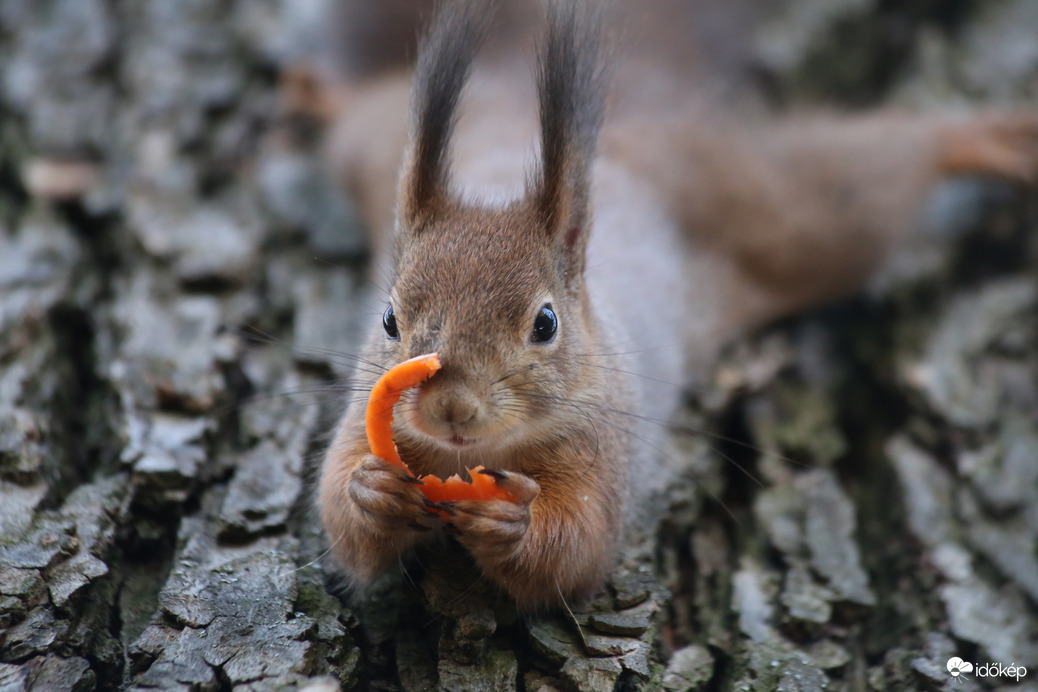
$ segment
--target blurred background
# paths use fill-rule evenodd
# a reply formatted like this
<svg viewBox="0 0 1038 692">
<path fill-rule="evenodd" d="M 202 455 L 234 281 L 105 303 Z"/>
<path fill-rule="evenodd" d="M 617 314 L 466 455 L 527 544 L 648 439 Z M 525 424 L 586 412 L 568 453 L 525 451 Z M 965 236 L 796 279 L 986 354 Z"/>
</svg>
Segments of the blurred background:
<svg viewBox="0 0 1038 692">
<path fill-rule="evenodd" d="M 944 664 L 951 655 L 1038 668 L 1038 352 L 1034 199 L 1017 188 L 964 181 L 938 191 L 930 223 L 958 237 L 912 254 L 871 294 L 777 326 L 733 347 L 676 427 L 691 474 L 661 535 L 654 571 L 621 572 L 601 607 L 629 618 L 580 648 L 565 620 L 520 621 L 479 590 L 462 608 L 434 572 L 409 591 L 396 586 L 348 609 L 332 595 L 307 485 L 344 392 L 358 335 L 382 310 L 366 293 L 364 236 L 321 155 L 323 119 L 315 79 L 355 79 L 399 62 L 378 22 L 409 3 L 320 0 L 0 0 L 0 689 L 463 689 L 640 689 L 774 689 L 796 675 L 800 689 L 952 689 Z M 1034 107 L 1038 93 L 1038 4 L 1032 0 L 701 0 L 688 34 L 708 73 L 778 113 L 809 106 L 862 109 L 889 103 L 944 112 L 996 105 Z M 972 678 L 953 689 L 986 689 L 1005 683 Z"/>
</svg>

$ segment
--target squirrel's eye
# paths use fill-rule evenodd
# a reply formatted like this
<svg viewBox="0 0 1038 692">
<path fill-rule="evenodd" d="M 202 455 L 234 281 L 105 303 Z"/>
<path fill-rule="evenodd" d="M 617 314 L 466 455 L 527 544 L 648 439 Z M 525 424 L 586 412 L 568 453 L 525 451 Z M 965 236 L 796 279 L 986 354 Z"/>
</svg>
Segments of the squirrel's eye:
<svg viewBox="0 0 1038 692">
<path fill-rule="evenodd" d="M 390 305 L 383 314 L 383 325 L 386 333 L 389 338 L 395 340 L 399 340 L 400 336 L 397 324 L 392 305 Z"/>
<path fill-rule="evenodd" d="M 550 304 L 545 304 L 539 311 L 535 319 L 530 337 L 531 343 L 548 343 L 554 339 L 558 326 L 558 320 Z"/>
</svg>

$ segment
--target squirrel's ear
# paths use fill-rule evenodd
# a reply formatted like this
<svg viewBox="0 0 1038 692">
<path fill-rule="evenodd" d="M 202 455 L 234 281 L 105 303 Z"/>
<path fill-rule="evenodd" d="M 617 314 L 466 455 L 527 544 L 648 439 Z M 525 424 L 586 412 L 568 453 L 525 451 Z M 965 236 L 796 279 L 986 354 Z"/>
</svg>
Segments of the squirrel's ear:
<svg viewBox="0 0 1038 692">
<path fill-rule="evenodd" d="M 590 206 L 591 168 L 598 135 L 603 119 L 606 81 L 599 57 L 601 37 L 600 23 L 586 5 L 554 3 L 551 7 L 545 38 L 540 50 L 539 71 L 539 101 L 541 136 L 541 163 L 532 194 L 538 214 L 565 262 L 563 269 L 567 283 L 583 274 L 587 240 L 591 221 Z"/>
<path fill-rule="evenodd" d="M 449 200 L 450 171 L 449 164 L 449 148 L 451 135 L 455 125 L 458 102 L 474 58 L 484 38 L 492 11 L 492 4 L 482 0 L 457 0 L 442 3 L 427 35 L 420 46 L 412 97 L 411 127 L 400 187 L 399 205 L 400 219 L 404 226 L 414 229 L 420 228 L 424 221 L 437 214 Z"/>
</svg>

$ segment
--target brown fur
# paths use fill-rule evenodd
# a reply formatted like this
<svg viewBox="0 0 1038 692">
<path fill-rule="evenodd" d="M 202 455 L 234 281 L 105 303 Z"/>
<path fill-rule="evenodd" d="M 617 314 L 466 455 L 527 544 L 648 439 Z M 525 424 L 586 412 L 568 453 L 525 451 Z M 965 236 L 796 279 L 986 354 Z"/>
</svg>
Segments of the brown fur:
<svg viewBox="0 0 1038 692">
<path fill-rule="evenodd" d="M 484 573 L 507 590 L 523 607 L 534 608 L 594 592 L 609 564 L 622 521 L 628 444 L 613 429 L 589 427 L 579 406 L 563 406 L 575 389 L 609 405 L 623 406 L 626 392 L 606 385 L 605 371 L 579 362 L 578 354 L 597 349 L 601 329 L 587 301 L 583 277 L 589 208 L 589 170 L 603 105 L 593 34 L 572 14 L 563 13 L 554 18 L 544 48 L 539 95 L 544 155 L 526 195 L 497 209 L 466 204 L 452 194 L 448 150 L 458 96 L 480 34 L 470 8 L 445 13 L 432 31 L 426 54 L 419 62 L 414 97 L 415 114 L 401 188 L 399 227 L 391 299 L 401 340 L 373 344 L 377 361 L 389 363 L 430 351 L 439 352 L 444 369 L 405 403 L 396 439 L 415 473 L 446 475 L 478 464 L 507 473 L 497 482 L 518 492 L 520 502 L 459 502 L 453 509 L 452 525 Z M 320 498 L 325 525 L 353 580 L 365 584 L 414 543 L 427 519 L 417 487 L 403 481 L 401 472 L 366 452 L 359 410 L 348 412 L 325 465 Z M 540 308 L 549 303 L 559 319 L 559 337 L 550 343 L 530 343 L 531 328 Z M 451 438 L 475 442 L 463 445 L 450 445 Z"/>
<path fill-rule="evenodd" d="M 381 267 L 393 273 L 390 297 L 401 335 L 396 342 L 375 325 L 363 357 L 386 367 L 432 349 L 443 357 L 444 370 L 401 402 L 394 436 L 414 472 L 446 475 L 480 463 L 505 474 L 498 482 L 518 493 L 519 502 L 456 503 L 450 523 L 483 572 L 526 609 L 590 595 L 600 586 L 612 561 L 624 517 L 652 511 L 651 498 L 668 473 L 655 449 L 661 432 L 645 421 L 665 417 L 676 404 L 677 389 L 655 387 L 653 380 L 681 383 L 727 339 L 750 327 L 856 289 L 914 229 L 927 188 L 944 175 L 969 172 L 1024 180 L 1035 171 L 1038 116 L 989 114 L 957 121 L 887 112 L 858 116 L 811 116 L 776 122 L 736 121 L 675 89 L 686 69 L 668 57 L 674 51 L 616 48 L 613 105 L 594 156 L 603 105 L 595 35 L 586 16 L 556 12 L 547 33 L 537 97 L 524 89 L 522 54 L 475 59 L 479 23 L 470 14 L 477 2 L 444 14 L 418 67 L 411 127 L 407 124 L 407 80 L 399 73 L 357 90 L 338 128 L 334 146 L 348 184 L 373 230 Z M 398 469 L 370 455 L 364 438 L 362 402 L 347 410 L 323 466 L 319 495 L 322 519 L 333 550 L 356 585 L 368 583 L 431 532 L 420 492 Z M 531 325 L 545 302 L 558 314 L 559 331 L 552 343 L 530 343 Z M 474 59 L 473 80 L 497 79 L 468 94 L 465 111 L 454 132 L 456 100 Z M 528 133 L 540 133 L 542 155 L 536 172 L 522 168 Z M 608 5 L 607 21 L 653 7 L 616 2 Z M 667 88 L 651 89 L 630 65 L 645 67 Z M 396 251 L 391 256 L 392 203 L 399 188 Z M 481 204 L 461 195 L 474 186 L 487 197 Z M 358 387 L 371 386 L 375 374 L 360 373 Z M 395 172 L 406 161 L 398 189 Z"/>
</svg>

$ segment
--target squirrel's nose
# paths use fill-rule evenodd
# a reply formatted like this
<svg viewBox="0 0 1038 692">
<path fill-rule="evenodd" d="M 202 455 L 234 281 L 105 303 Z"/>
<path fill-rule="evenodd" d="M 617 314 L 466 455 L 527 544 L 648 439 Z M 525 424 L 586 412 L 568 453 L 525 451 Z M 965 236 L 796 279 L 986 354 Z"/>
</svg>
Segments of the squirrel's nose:
<svg viewBox="0 0 1038 692">
<path fill-rule="evenodd" d="M 466 392 L 455 392 L 441 397 L 437 407 L 440 419 L 449 424 L 456 425 L 464 424 L 474 419 L 479 409 L 479 402 L 477 398 Z"/>
</svg>

